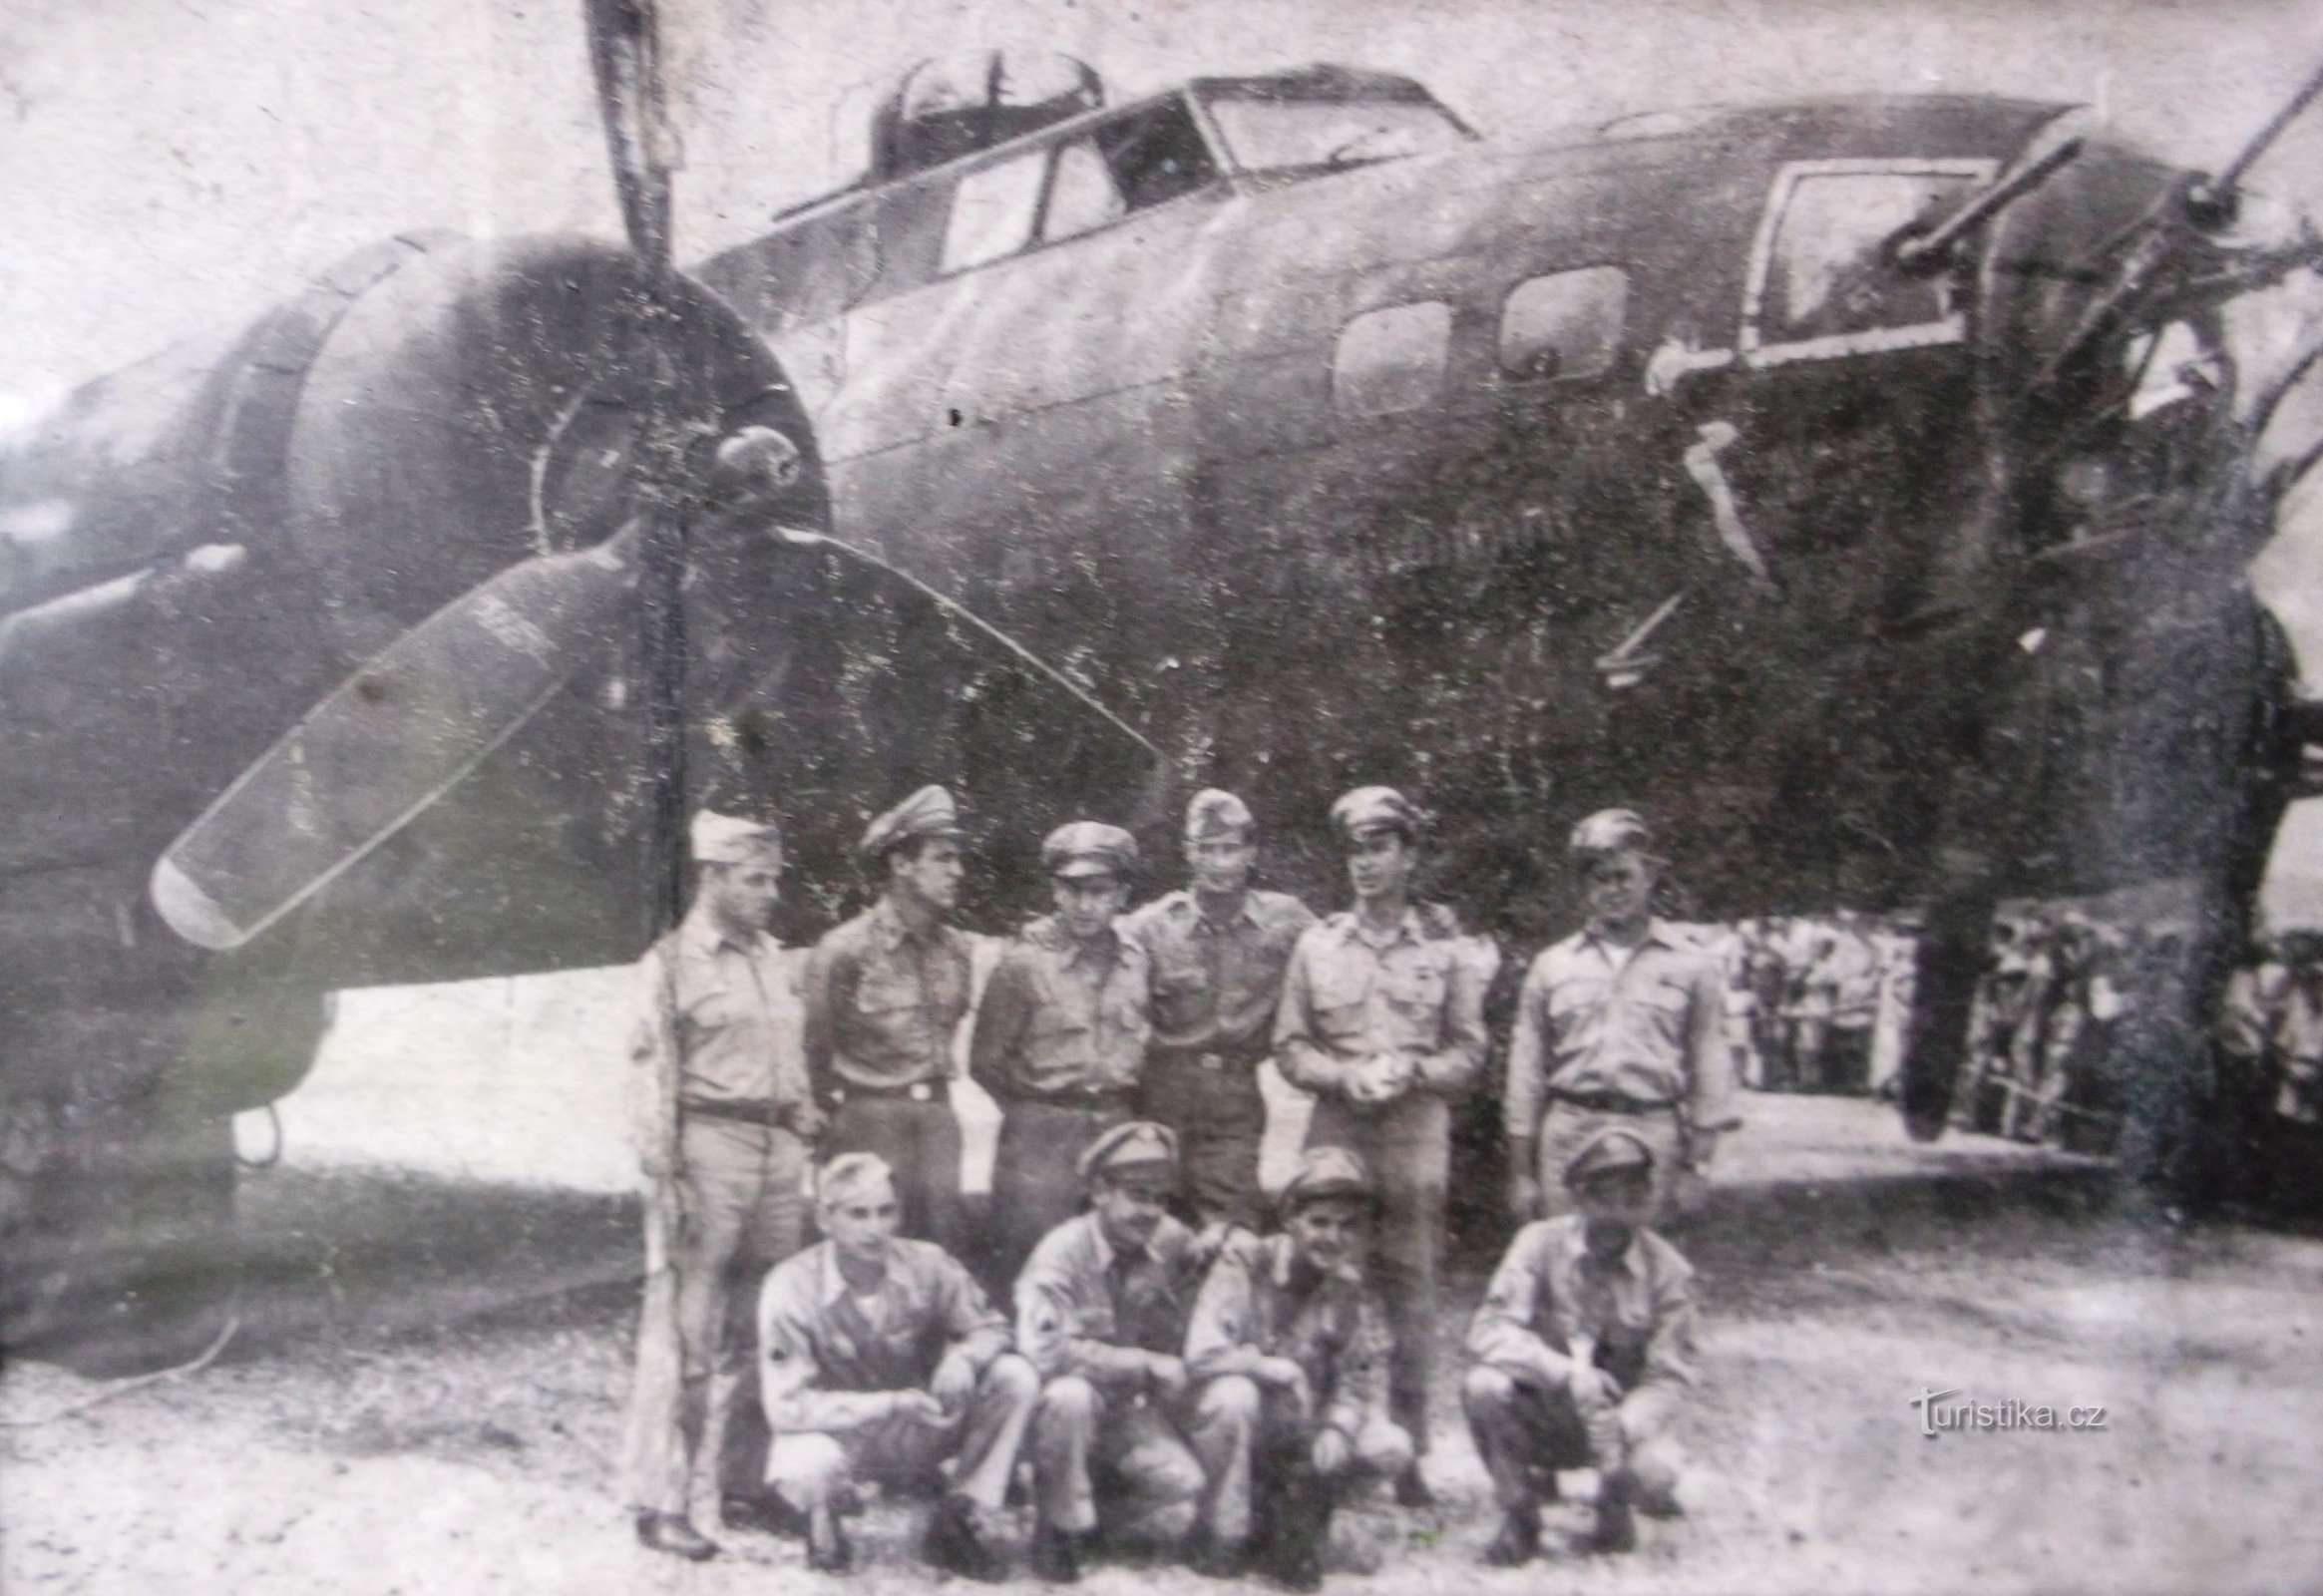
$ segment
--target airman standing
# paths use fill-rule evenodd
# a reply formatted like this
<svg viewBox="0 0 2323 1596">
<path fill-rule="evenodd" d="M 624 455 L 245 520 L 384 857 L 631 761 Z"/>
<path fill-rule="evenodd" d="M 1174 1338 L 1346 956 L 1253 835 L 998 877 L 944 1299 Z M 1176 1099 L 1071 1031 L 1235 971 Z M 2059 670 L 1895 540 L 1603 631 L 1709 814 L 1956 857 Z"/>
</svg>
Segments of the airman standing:
<svg viewBox="0 0 2323 1596">
<path fill-rule="evenodd" d="M 1333 805 L 1332 820 L 1344 843 L 1356 906 L 1306 930 L 1293 950 L 1276 1029 L 1278 1053 L 1287 1078 L 1318 1097 L 1308 1145 L 1349 1147 L 1362 1158 L 1378 1184 L 1380 1208 L 1374 1268 L 1394 1339 L 1390 1370 L 1390 1410 L 1421 1452 L 1426 1448 L 1427 1376 L 1433 1344 L 1438 1268 L 1444 1241 L 1451 1101 L 1470 1088 L 1483 1062 L 1486 1043 L 1478 970 L 1455 941 L 1434 937 L 1410 898 L 1422 817 L 1404 795 L 1383 786 L 1352 790 Z M 1415 1459 L 1397 1480 L 1397 1501 L 1422 1506 L 1432 1499 Z"/>
<path fill-rule="evenodd" d="M 1359 1157 L 1342 1147 L 1308 1150 L 1280 1197 L 1285 1228 L 1273 1237 L 1230 1245 L 1209 1272 L 1195 1301 L 1186 1346 L 1187 1367 L 1198 1388 L 1190 1440 L 1208 1478 L 1194 1567 L 1216 1577 L 1237 1577 L 1247 1569 L 1256 1533 L 1259 1569 L 1291 1589 L 1316 1589 L 1332 1513 L 1342 1499 L 1372 1480 L 1397 1478 L 1413 1459 L 1412 1439 L 1388 1415 L 1386 1375 L 1391 1343 L 1383 1308 L 1361 1273 L 1378 1195 Z"/>
<path fill-rule="evenodd" d="M 774 1436 L 766 1472 L 777 1493 L 806 1519 L 810 1567 L 842 1572 L 853 1560 L 843 1521 L 857 1479 L 927 1484 L 947 1457 L 957 1462 L 953 1481 L 931 1517 L 924 1544 L 929 1561 L 948 1571 L 989 1581 L 1006 1572 L 992 1532 L 1039 1393 L 1039 1378 L 1010 1348 L 1010 1327 L 962 1264 L 936 1244 L 899 1237 L 901 1208 L 892 1169 L 872 1152 L 849 1152 L 829 1160 L 816 1183 L 817 1217 L 828 1240 L 783 1262 L 767 1277 L 758 1302 L 761 1390 Z"/>
<path fill-rule="evenodd" d="M 1258 1168 L 1266 1111 L 1257 1073 L 1273 1047 L 1273 1024 L 1292 948 L 1315 917 L 1296 897 L 1251 886 L 1257 855 L 1255 822 L 1247 806 L 1233 794 L 1214 789 L 1198 793 L 1187 810 L 1184 847 L 1192 885 L 1154 900 L 1128 919 L 1127 930 L 1144 948 L 1152 965 L 1153 1040 L 1142 1078 L 1143 1112 L 1178 1132 L 1190 1206 L 1205 1225 L 1232 1223 L 1255 1229 L 1263 1217 Z"/>
<path fill-rule="evenodd" d="M 1077 821 L 1058 828 L 1043 843 L 1056 913 L 1033 921 L 1001 955 L 986 985 L 970 1041 L 970 1074 L 1002 1109 L 990 1198 L 997 1256 L 1003 1273 L 1011 1275 L 1042 1237 L 1079 1208 L 1083 1188 L 1076 1161 L 1099 1135 L 1130 1118 L 1150 1033 L 1149 963 L 1142 947 L 1118 927 L 1138 858 L 1134 839 L 1119 827 Z"/>
<path fill-rule="evenodd" d="M 1056 1583 L 1076 1580 L 1101 1516 L 1124 1538 L 1166 1542 L 1182 1539 L 1192 1523 L 1204 1476 L 1175 1419 L 1189 1389 L 1183 1357 L 1188 1314 L 1207 1256 L 1191 1230 L 1167 1214 L 1179 1177 L 1175 1137 L 1164 1125 L 1130 1120 L 1105 1131 L 1082 1150 L 1077 1167 L 1090 1192 L 1090 1210 L 1058 1224 L 1034 1249 L 1015 1285 L 1018 1348 L 1045 1381 L 1030 1432 L 1037 1512 L 1030 1560 L 1035 1573 Z"/>
<path fill-rule="evenodd" d="M 767 933 L 779 894 L 783 849 L 775 826 L 704 811 L 690 823 L 690 851 L 699 873 L 694 899 L 682 922 L 641 961 L 643 1011 L 632 1044 L 633 1122 L 646 1189 L 646 1276 L 622 1457 L 639 1539 L 653 1549 L 700 1561 L 718 1549 L 691 1522 L 690 1501 L 698 1459 L 714 1459 L 729 1511 L 750 1512 L 760 1499 L 764 1434 L 750 1350 L 752 1284 L 765 1269 L 800 1248 L 805 1220 L 804 1178 L 821 1121 L 807 1077 L 795 959 Z"/>
<path fill-rule="evenodd" d="M 1677 1512 L 1678 1452 L 1669 1430 L 1695 1378 L 1692 1268 L 1676 1249 L 1649 1228 L 1656 1154 L 1646 1137 L 1620 1126 L 1600 1130 L 1575 1154 L 1565 1174 L 1579 1210 L 1528 1225 L 1514 1238 L 1471 1324 L 1462 1401 L 1504 1519 L 1484 1556 L 1499 1567 L 1523 1564 L 1538 1550 L 1540 1501 L 1556 1497 L 1556 1471 L 1593 1465 L 1599 1472 L 1597 1519 L 1589 1549 L 1624 1552 L 1635 1545 L 1634 1509 L 1664 1515 Z"/>
<path fill-rule="evenodd" d="M 946 919 L 957 908 L 963 874 L 961 831 L 954 799 L 942 785 L 924 787 L 871 823 L 858 847 L 859 858 L 883 876 L 881 897 L 871 908 L 827 934 L 806 966 L 806 1050 L 817 1091 L 832 1115 L 825 1152 L 876 1151 L 901 1178 L 904 1234 L 961 1252 L 962 1132 L 950 1100 L 954 1037 L 971 998 L 971 955 L 968 939 Z"/>
<path fill-rule="evenodd" d="M 1735 1125 L 1733 1066 L 1723 1035 L 1724 985 L 1716 961 L 1685 943 L 1652 913 L 1652 895 L 1661 870 L 1644 820 L 1626 809 L 1596 812 L 1575 826 L 1569 848 L 1587 893 L 1589 920 L 1582 931 L 1540 953 L 1522 984 L 1509 1061 L 1504 1114 L 1511 1145 L 1511 1209 L 1520 1222 L 1569 1206 L 1562 1171 L 1579 1148 L 1607 1126 L 1620 1125 L 1640 1136 L 1655 1154 L 1657 1218 L 1668 1211 L 1680 1171 L 1707 1169 L 1719 1134 Z"/>
</svg>

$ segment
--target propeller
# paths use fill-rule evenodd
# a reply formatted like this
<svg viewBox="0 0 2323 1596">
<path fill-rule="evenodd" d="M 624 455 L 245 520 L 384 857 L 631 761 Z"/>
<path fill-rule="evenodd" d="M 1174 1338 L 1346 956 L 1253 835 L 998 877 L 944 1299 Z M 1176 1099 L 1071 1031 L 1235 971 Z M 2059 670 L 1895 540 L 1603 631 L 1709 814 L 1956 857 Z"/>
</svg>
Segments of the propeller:
<svg viewBox="0 0 2323 1596">
<path fill-rule="evenodd" d="M 186 940 L 216 951 L 240 947 L 356 864 L 459 783 L 525 724 L 580 666 L 598 653 L 605 630 L 632 599 L 645 528 L 636 520 L 596 548 L 519 563 L 463 596 L 397 639 L 330 694 L 241 776 L 174 843 L 152 872 L 151 896 L 165 923 Z"/>
<path fill-rule="evenodd" d="M 676 915 L 683 829 L 683 526 L 653 485 L 676 481 L 685 441 L 666 403 L 649 404 L 639 451 L 646 510 L 591 550 L 546 556 L 508 568 L 438 610 L 368 661 L 247 770 L 165 853 L 151 874 L 151 898 L 164 921 L 189 942 L 220 951 L 246 943 L 371 853 L 450 791 L 535 716 L 633 604 L 639 616 L 656 908 L 662 924 Z M 635 308 L 636 360 L 667 377 L 651 339 L 671 318 L 662 294 L 671 266 L 671 173 L 679 163 L 677 142 L 665 116 L 656 15 L 651 0 L 583 0 L 593 70 L 617 197 L 631 249 L 647 264 L 649 289 Z"/>
</svg>

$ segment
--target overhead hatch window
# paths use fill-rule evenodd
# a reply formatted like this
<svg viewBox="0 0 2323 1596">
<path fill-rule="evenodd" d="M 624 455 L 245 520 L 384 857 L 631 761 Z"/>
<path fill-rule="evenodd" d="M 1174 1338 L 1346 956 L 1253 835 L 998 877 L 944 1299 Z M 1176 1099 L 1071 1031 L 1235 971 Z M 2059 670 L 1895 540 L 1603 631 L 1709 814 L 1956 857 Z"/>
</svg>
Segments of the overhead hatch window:
<svg viewBox="0 0 2323 1596">
<path fill-rule="evenodd" d="M 1628 287 L 1627 273 L 1617 266 L 1596 266 L 1538 276 L 1516 285 L 1505 301 L 1500 325 L 1499 358 L 1504 373 L 1520 379 L 1575 379 L 1599 375 L 1611 367 L 1620 347 Z"/>
<path fill-rule="evenodd" d="M 942 270 L 954 271 L 995 260 L 1019 250 L 1030 240 L 1039 204 L 1047 151 L 1033 150 L 964 176 L 958 185 L 942 252 Z"/>
<path fill-rule="evenodd" d="M 1419 408 L 1435 397 L 1444 383 L 1452 309 L 1443 301 L 1428 301 L 1381 308 L 1352 318 L 1340 335 L 1333 365 L 1333 401 L 1344 414 L 1380 415 Z"/>
<path fill-rule="evenodd" d="M 1959 342 L 1967 328 L 1948 274 L 1913 274 L 1898 267 L 1890 257 L 1890 241 L 1910 226 L 1931 224 L 1954 210 L 1991 179 L 1997 167 L 1988 160 L 1898 162 L 1833 160 L 1790 164 L 1778 174 L 1752 255 L 1740 344 L 1745 359 L 1754 366 Z"/>
</svg>

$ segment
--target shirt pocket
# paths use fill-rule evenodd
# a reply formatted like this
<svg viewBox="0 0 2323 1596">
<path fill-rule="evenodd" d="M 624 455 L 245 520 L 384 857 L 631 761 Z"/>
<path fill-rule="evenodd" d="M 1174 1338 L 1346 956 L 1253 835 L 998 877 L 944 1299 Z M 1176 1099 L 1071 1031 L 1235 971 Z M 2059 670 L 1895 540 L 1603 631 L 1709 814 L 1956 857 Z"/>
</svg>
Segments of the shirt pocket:
<svg viewBox="0 0 2323 1596">
<path fill-rule="evenodd" d="M 681 1032 L 688 1041 L 719 1034 L 751 1022 L 754 1005 L 740 993 L 721 984 L 706 987 L 690 996 L 683 1005 L 679 1017 Z"/>
<path fill-rule="evenodd" d="M 1448 973 L 1435 963 L 1405 965 L 1389 971 L 1385 981 L 1385 994 L 1390 1003 L 1406 1018 L 1417 1020 L 1432 1020 L 1439 1015 L 1444 1004 L 1448 988 Z"/>
</svg>

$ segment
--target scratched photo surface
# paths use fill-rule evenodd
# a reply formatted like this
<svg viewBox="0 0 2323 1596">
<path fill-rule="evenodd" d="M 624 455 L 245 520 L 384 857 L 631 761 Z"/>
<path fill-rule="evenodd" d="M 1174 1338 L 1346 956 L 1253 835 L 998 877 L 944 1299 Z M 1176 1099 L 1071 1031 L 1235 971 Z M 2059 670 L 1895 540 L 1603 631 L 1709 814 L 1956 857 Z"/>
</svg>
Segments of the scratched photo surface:
<svg viewBox="0 0 2323 1596">
<path fill-rule="evenodd" d="M 868 1491 L 841 1573 L 819 1528 L 742 1512 L 718 1436 L 763 1460 L 793 1353 L 748 1323 L 769 1264 L 820 1237 L 805 1168 L 876 1098 L 945 1132 L 895 1173 L 1044 1378 L 1055 1354 L 1013 1236 L 1109 1115 L 1182 1129 L 1193 1273 L 1242 1266 L 1192 1149 L 1232 1143 L 1253 1228 L 1299 1204 L 1309 1141 L 1362 1146 L 1384 1198 L 1366 1257 L 1400 1350 L 1372 1372 L 1416 1472 L 1344 1491 L 1309 1562 L 1223 1570 L 1344 1591 L 2293 1590 L 2323 1583 L 2323 21 L 2307 5 L 1623 0 L 0 0 L 0 1587 L 85 1592 L 919 1590 L 958 1502 L 1013 1589 L 1055 1582 L 1053 1402 L 1033 1416 L 1019 1466 Z M 1657 1229 L 1692 1268 L 1691 1340 L 1662 1409 L 1538 1462 L 1536 1555 L 1510 1567 L 1511 1475 L 1486 1283 L 1559 1181 L 1560 1111 L 1677 1129 Z M 1300 900 L 1251 899 L 1276 985 L 1234 986 L 1246 1034 L 1221 1056 L 1225 980 L 1151 914 L 1080 940 L 1118 960 L 1088 1002 L 1105 1077 L 1047 1132 L 1071 917 L 1052 875 L 1096 862 L 1135 907 L 1188 887 L 1206 788 L 1248 804 L 1261 889 Z M 914 977 L 930 1064 L 888 1094 L 832 1063 L 825 936 L 901 893 L 865 829 L 926 821 L 929 784 L 958 802 L 957 970 Z M 781 1243 L 732 1265 L 708 1442 L 670 1500 L 637 1494 L 637 1434 L 700 1249 L 663 1157 L 710 1121 L 796 1155 L 762 1183 Z M 695 1109 L 672 1073 L 727 1021 L 669 998 L 689 956 L 758 971 L 786 1105 Z M 1218 1589 L 1218 1535 L 1255 1489 L 1261 1554 L 1301 1512 L 1263 1458 L 1253 1483 L 1210 1474 L 1161 1544 L 1080 1548 L 1095 1593 Z M 1640 945 L 1585 995 L 1570 972 L 1622 918 L 1568 839 L 1608 808 L 1642 817 Z M 1621 980 L 1664 960 L 1630 1020 L 1685 1065 L 1674 1105 L 1588 1087 Z M 769 945 L 684 941 L 767 833 L 780 829 Z M 1236 1074 L 1201 1122 L 1158 1086 L 1192 1067 Z M 1418 1142 L 1352 1081 L 1392 1053 Z M 1362 816 L 1409 840 L 1412 874 L 1379 888 Z M 1136 1410 L 1217 1455 L 1199 1412 L 1156 1390 Z M 679 1559 L 638 1511 L 686 1519 L 716 1555 Z M 1358 947 L 1377 905 L 1407 947 Z M 1635 1547 L 1603 1544 L 1635 1493 Z"/>
</svg>

